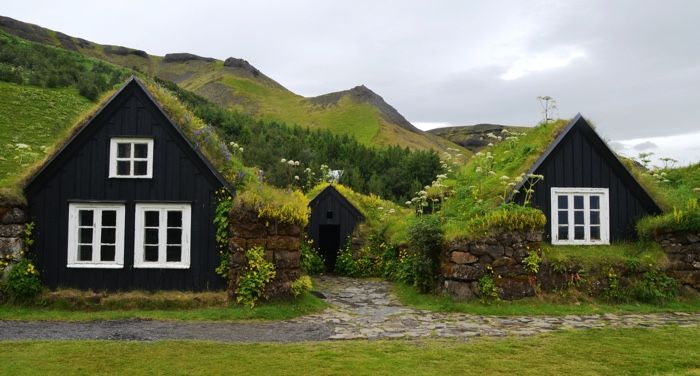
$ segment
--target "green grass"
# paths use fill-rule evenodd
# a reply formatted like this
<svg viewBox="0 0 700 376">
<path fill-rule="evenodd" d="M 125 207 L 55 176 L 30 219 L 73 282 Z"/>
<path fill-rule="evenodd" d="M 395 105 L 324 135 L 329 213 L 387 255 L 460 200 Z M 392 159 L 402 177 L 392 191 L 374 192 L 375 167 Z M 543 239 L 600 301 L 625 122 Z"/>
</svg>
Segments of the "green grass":
<svg viewBox="0 0 700 376">
<path fill-rule="evenodd" d="M 663 267 L 667 260 L 665 252 L 656 242 L 618 242 L 608 245 L 593 246 L 559 245 L 555 246 L 544 242 L 542 248 L 544 261 L 554 265 L 570 266 L 575 264 L 587 270 L 601 270 L 602 267 L 616 265 L 639 266 L 644 268 L 653 267 Z"/>
<path fill-rule="evenodd" d="M 671 301 L 661 304 L 646 304 L 638 303 L 610 304 L 591 299 L 576 301 L 553 294 L 538 298 L 525 298 L 520 300 L 485 303 L 480 301 L 459 302 L 446 295 L 422 294 L 418 292 L 411 286 L 395 284 L 394 291 L 402 304 L 416 308 L 439 312 L 455 312 L 482 315 L 529 316 L 546 315 L 558 316 L 567 315 L 583 315 L 611 313 L 615 314 L 634 313 L 685 312 L 700 312 L 700 300 L 692 299 Z"/>
<path fill-rule="evenodd" d="M 252 309 L 237 305 L 225 305 L 209 307 L 186 309 L 106 309 L 102 307 L 89 307 L 82 310 L 60 309 L 38 306 L 28 306 L 0 305 L 0 320 L 39 320 L 62 321 L 82 321 L 128 319 L 181 320 L 210 321 L 272 320 L 285 320 L 318 312 L 326 308 L 327 304 L 309 293 L 299 298 L 288 301 L 284 300 L 261 303 Z M 111 306 L 119 306 L 115 304 Z"/>
<path fill-rule="evenodd" d="M 12 188 L 16 185 L 21 173 L 36 161 L 44 157 L 46 149 L 55 143 L 57 139 L 65 137 L 68 131 L 81 114 L 93 107 L 94 103 L 79 95 L 77 89 L 71 88 L 51 89 L 20 85 L 4 82 L 0 82 L 0 144 L 3 150 L 0 156 L 0 188 Z"/>
<path fill-rule="evenodd" d="M 618 375 L 699 373 L 700 366 L 700 328 L 665 327 L 656 329 L 611 329 L 561 332 L 529 338 L 481 339 L 468 342 L 445 340 L 403 341 L 355 341 L 284 344 L 230 344 L 206 342 L 169 341 L 157 342 L 77 341 L 29 341 L 0 343 L 0 373 L 17 375 L 54 374 L 127 374 L 131 375 L 170 374 L 317 375 L 533 375 L 553 374 L 580 375 L 613 374 Z"/>
</svg>

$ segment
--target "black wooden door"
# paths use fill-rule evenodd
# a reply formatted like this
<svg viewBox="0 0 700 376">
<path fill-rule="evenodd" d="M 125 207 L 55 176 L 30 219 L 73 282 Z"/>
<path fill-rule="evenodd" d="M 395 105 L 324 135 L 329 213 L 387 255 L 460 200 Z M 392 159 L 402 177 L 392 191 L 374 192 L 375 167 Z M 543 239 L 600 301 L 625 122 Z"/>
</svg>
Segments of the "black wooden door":
<svg viewBox="0 0 700 376">
<path fill-rule="evenodd" d="M 340 225 L 319 225 L 319 248 L 325 260 L 326 270 L 330 272 L 334 270 L 338 252 L 341 244 L 340 237 Z"/>
</svg>

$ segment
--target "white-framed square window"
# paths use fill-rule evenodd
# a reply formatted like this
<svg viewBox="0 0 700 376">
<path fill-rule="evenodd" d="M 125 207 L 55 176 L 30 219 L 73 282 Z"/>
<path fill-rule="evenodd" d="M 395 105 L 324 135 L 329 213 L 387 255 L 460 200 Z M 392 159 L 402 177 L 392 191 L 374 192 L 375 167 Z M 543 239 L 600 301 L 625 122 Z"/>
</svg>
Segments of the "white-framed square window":
<svg viewBox="0 0 700 376">
<path fill-rule="evenodd" d="M 191 208 L 189 204 L 136 203 L 135 208 L 135 235 L 134 268 L 190 268 Z"/>
<path fill-rule="evenodd" d="M 609 188 L 562 188 L 552 187 L 551 192 L 551 232 L 552 244 L 577 244 L 584 245 L 609 244 Z"/>
<path fill-rule="evenodd" d="M 152 178 L 153 168 L 153 150 L 154 144 L 153 139 L 143 138 L 111 138 L 110 145 L 109 178 Z"/>
<path fill-rule="evenodd" d="M 124 262 L 124 238 L 125 208 L 123 204 L 78 203 L 69 203 L 68 246 L 67 268 L 123 268 Z"/>
</svg>

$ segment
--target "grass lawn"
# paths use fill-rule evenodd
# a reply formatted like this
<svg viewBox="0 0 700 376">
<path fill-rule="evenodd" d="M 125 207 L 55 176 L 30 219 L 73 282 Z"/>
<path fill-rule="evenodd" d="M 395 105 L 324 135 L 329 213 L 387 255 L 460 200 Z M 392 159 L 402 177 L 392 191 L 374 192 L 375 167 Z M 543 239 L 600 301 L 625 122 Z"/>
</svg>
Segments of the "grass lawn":
<svg viewBox="0 0 700 376">
<path fill-rule="evenodd" d="M 646 374 L 700 374 L 700 327 L 683 328 L 666 327 L 655 329 L 610 329 L 560 332 L 529 338 L 482 339 L 466 342 L 443 340 L 397 341 L 355 341 L 285 344 L 235 344 L 175 341 L 154 342 L 74 341 L 29 341 L 0 343 L 0 374 L 24 375 L 45 374 L 196 374 L 289 375 L 392 375 L 396 374 L 477 375 L 531 375 L 554 374 L 582 375 L 601 374 L 629 375 Z"/>
<path fill-rule="evenodd" d="M 420 294 L 414 287 L 401 284 L 394 284 L 394 292 L 402 303 L 408 306 L 432 311 L 447 312 L 458 312 L 481 315 L 505 315 L 510 316 L 531 315 L 578 315 L 611 313 L 615 314 L 632 313 L 687 312 L 700 312 L 700 300 L 694 299 L 681 299 L 661 304 L 628 303 L 612 304 L 591 300 L 574 302 L 560 297 L 554 294 L 539 298 L 528 298 L 512 301 L 502 301 L 487 303 L 479 301 L 459 302 L 446 295 Z"/>
<path fill-rule="evenodd" d="M 283 320 L 318 312 L 327 307 L 326 303 L 311 294 L 307 294 L 297 299 L 290 301 L 275 301 L 259 304 L 253 309 L 238 305 L 224 305 L 210 307 L 188 308 L 149 309 L 139 308 L 132 309 L 120 308 L 88 307 L 79 310 L 73 309 L 62 309 L 53 307 L 0 305 L 0 320 L 46 320 L 79 321 L 127 319 L 184 320 L 223 321 L 256 320 Z"/>
</svg>

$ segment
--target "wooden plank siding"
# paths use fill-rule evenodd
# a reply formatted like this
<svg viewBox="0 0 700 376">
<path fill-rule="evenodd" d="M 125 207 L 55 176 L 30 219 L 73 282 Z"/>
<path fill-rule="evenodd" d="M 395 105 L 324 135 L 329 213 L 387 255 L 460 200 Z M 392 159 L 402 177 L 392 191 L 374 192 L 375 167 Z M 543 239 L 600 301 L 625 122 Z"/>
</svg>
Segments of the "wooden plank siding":
<svg viewBox="0 0 700 376">
<path fill-rule="evenodd" d="M 547 217 L 545 232 L 547 238 L 551 240 L 551 205 L 550 196 L 552 187 L 605 188 L 609 188 L 610 232 L 611 241 L 628 240 L 636 239 L 635 223 L 642 216 L 661 213 L 661 209 L 619 160 L 582 116 L 578 115 L 554 142 L 541 158 L 534 165 L 530 173 L 544 175 L 544 180 L 536 184 L 532 200 L 532 205 L 542 210 Z M 512 200 L 522 203 L 524 199 L 523 187 L 518 187 L 520 191 Z"/>
<path fill-rule="evenodd" d="M 30 217 L 37 224 L 34 249 L 40 273 L 48 288 L 69 287 L 100 290 L 161 289 L 194 290 L 219 289 L 224 287 L 224 280 L 214 273 L 219 261 L 215 241 L 215 229 L 212 221 L 216 205 L 214 192 L 223 186 L 221 179 L 202 158 L 155 104 L 142 86 L 134 79 L 125 85 L 94 119 L 81 130 L 35 177 L 25 189 L 28 198 Z M 125 208 L 124 268 L 120 269 L 67 268 L 68 203 L 79 201 L 124 202 Z M 181 202 L 191 204 L 192 225 L 191 232 L 191 262 L 189 269 L 134 269 L 134 246 L 135 204 L 139 202 Z M 119 136 L 153 138 L 153 178 L 135 179 L 108 178 L 110 138 Z"/>
<path fill-rule="evenodd" d="M 313 199 L 310 203 L 311 213 L 309 223 L 307 227 L 307 233 L 317 246 L 320 241 L 320 232 L 319 230 L 321 225 L 336 225 L 340 226 L 340 245 L 344 246 L 356 227 L 364 218 L 360 212 L 343 196 L 332 186 L 328 186 Z M 327 212 L 333 211 L 333 218 L 327 218 Z"/>
</svg>

